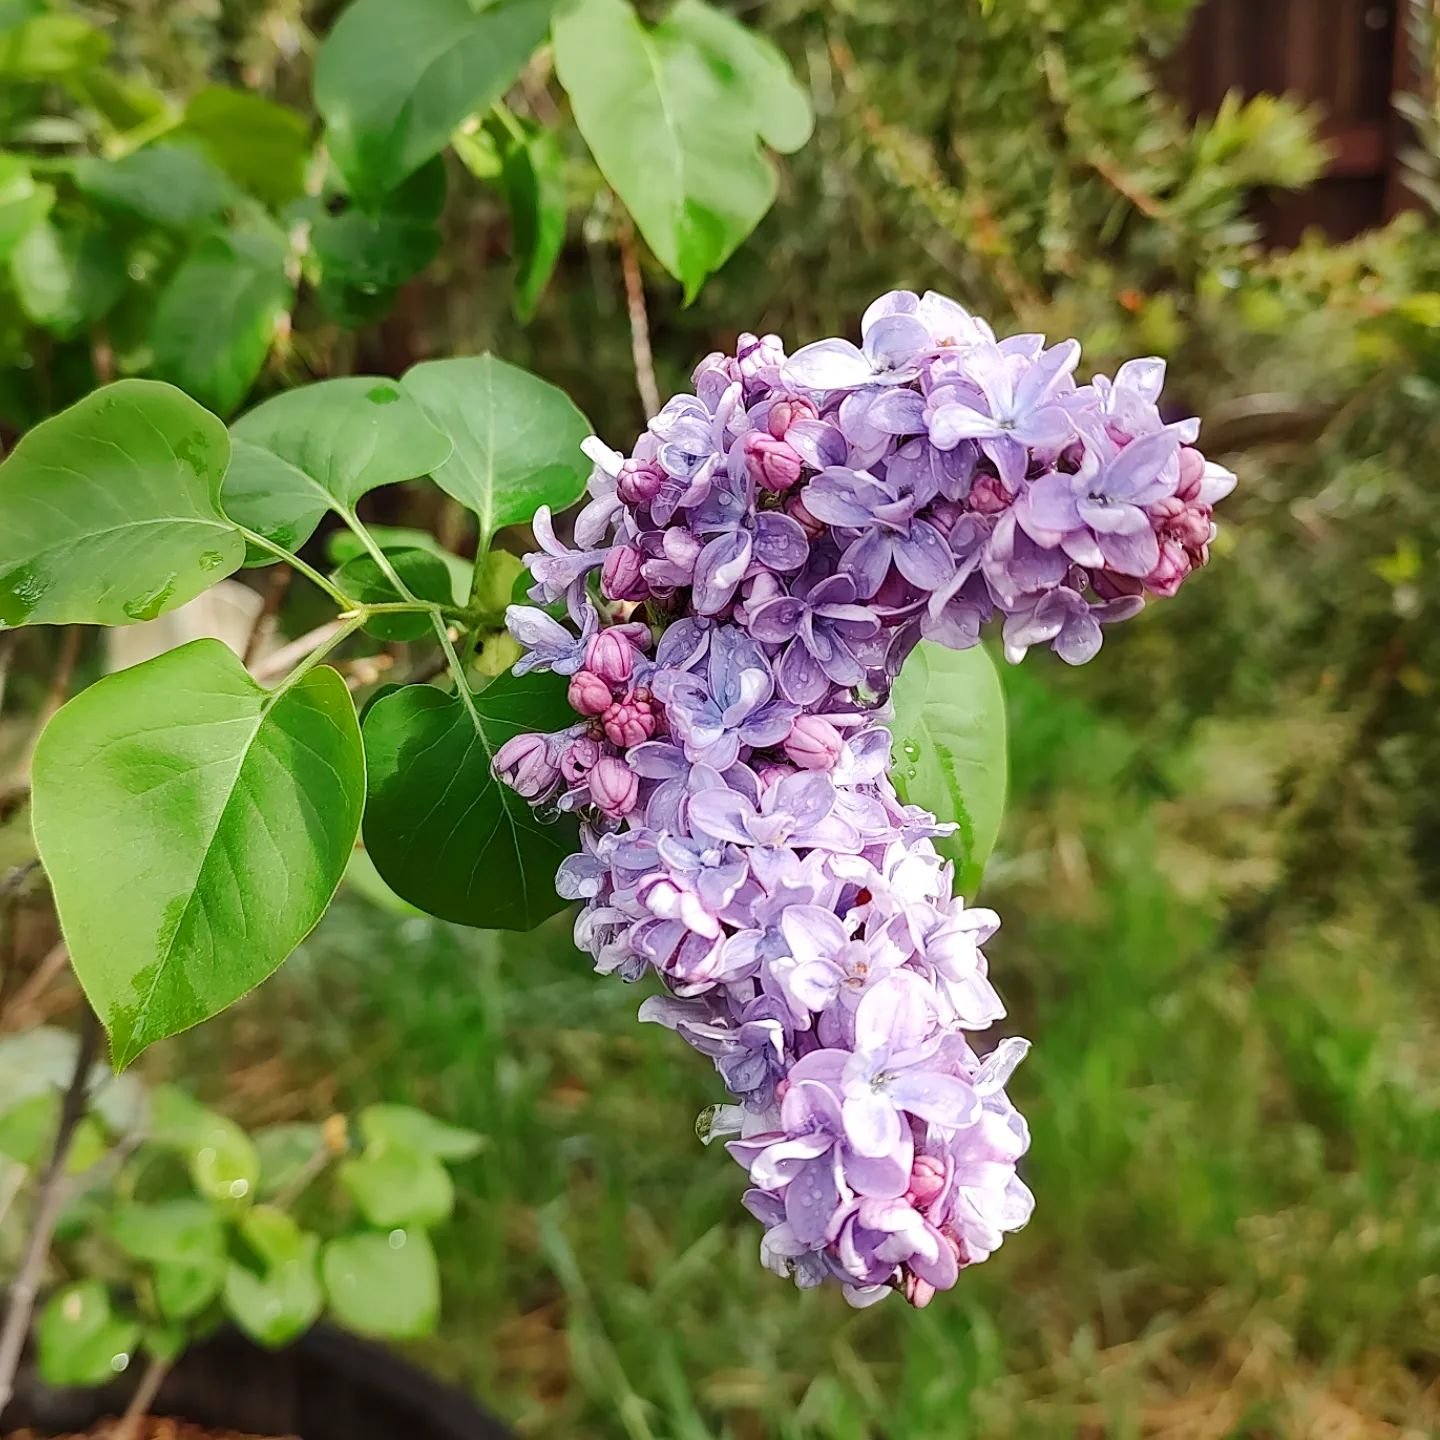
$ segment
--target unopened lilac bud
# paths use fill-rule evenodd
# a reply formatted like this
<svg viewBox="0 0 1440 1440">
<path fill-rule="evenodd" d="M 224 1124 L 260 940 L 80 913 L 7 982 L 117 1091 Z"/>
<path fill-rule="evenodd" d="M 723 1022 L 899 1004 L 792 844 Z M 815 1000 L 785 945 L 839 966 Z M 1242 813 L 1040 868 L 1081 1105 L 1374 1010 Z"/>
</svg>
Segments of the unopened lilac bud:
<svg viewBox="0 0 1440 1440">
<path fill-rule="evenodd" d="M 771 405 L 766 418 L 766 425 L 771 436 L 778 440 L 784 438 L 791 425 L 800 420 L 818 420 L 818 410 L 810 400 L 798 397 L 777 400 Z"/>
<path fill-rule="evenodd" d="M 917 1309 L 925 1308 L 931 1301 L 937 1292 L 933 1285 L 907 1269 L 903 1273 L 902 1292 L 907 1302 Z"/>
<path fill-rule="evenodd" d="M 1187 502 L 1193 500 L 1199 495 L 1205 472 L 1206 463 L 1203 454 L 1193 447 L 1185 446 L 1179 450 L 1179 481 L 1176 493 L 1180 499 Z"/>
<path fill-rule="evenodd" d="M 804 465 L 798 453 L 784 441 L 762 432 L 753 431 L 746 434 L 742 443 L 742 447 L 747 473 L 752 481 L 760 487 L 773 493 L 781 493 L 793 487 L 799 480 Z"/>
<path fill-rule="evenodd" d="M 606 737 L 619 748 L 626 749 L 653 738 L 658 727 L 658 721 L 653 702 L 640 692 L 635 692 L 611 705 L 604 713 L 602 720 Z"/>
<path fill-rule="evenodd" d="M 748 382 L 764 376 L 766 371 L 777 371 L 786 359 L 783 344 L 779 336 L 772 334 L 759 337 L 747 332 L 740 335 L 737 342 L 736 359 L 741 378 Z"/>
<path fill-rule="evenodd" d="M 1090 583 L 1096 594 L 1101 600 L 1106 601 L 1135 596 L 1143 594 L 1144 584 L 1139 578 L 1124 575 L 1108 570 L 1090 571 Z"/>
<path fill-rule="evenodd" d="M 622 464 L 616 480 L 616 490 L 621 499 L 631 505 L 647 505 L 657 496 L 665 481 L 665 474 L 658 466 L 634 459 L 628 459 Z"/>
<path fill-rule="evenodd" d="M 916 1207 L 923 1208 L 936 1198 L 944 1189 L 946 1181 L 946 1168 L 942 1160 L 935 1156 L 921 1155 L 915 1158 L 911 1174 L 908 1197 Z"/>
<path fill-rule="evenodd" d="M 975 478 L 969 498 L 971 508 L 976 512 L 982 514 L 999 514 L 1006 510 L 1013 502 L 1014 496 L 998 477 L 982 474 Z"/>
<path fill-rule="evenodd" d="M 843 740 L 838 730 L 823 718 L 812 715 L 801 715 L 794 723 L 783 744 L 785 755 L 800 769 L 828 771 L 838 762 L 843 748 Z"/>
<path fill-rule="evenodd" d="M 533 801 L 544 798 L 559 781 L 560 772 L 552 757 L 549 737 L 536 733 L 526 733 L 514 737 L 499 748 L 492 762 L 495 775 L 524 798 Z"/>
<path fill-rule="evenodd" d="M 602 813 L 613 819 L 622 818 L 634 809 L 638 797 L 639 777 L 622 759 L 606 755 L 598 761 L 590 773 L 589 781 L 592 799 Z"/>
<path fill-rule="evenodd" d="M 582 715 L 601 716 L 613 703 L 614 698 L 611 686 L 590 670 L 581 669 L 571 678 L 568 689 L 568 698 L 572 708 Z"/>
<path fill-rule="evenodd" d="M 1192 568 L 1192 562 L 1184 547 L 1176 541 L 1167 537 L 1160 540 L 1160 559 L 1144 580 L 1145 587 L 1156 595 L 1169 598 L 1176 593 Z"/>
<path fill-rule="evenodd" d="M 631 676 L 638 653 L 635 647 L 625 635 L 618 632 L 618 627 L 599 631 L 590 641 L 585 652 L 585 668 L 613 687 L 625 686 Z"/>
<path fill-rule="evenodd" d="M 603 754 L 599 741 L 587 736 L 581 736 L 572 742 L 561 755 L 560 766 L 561 772 L 568 783 L 574 785 L 583 781 Z"/>
<path fill-rule="evenodd" d="M 609 552 L 603 564 L 601 579 L 601 588 L 604 595 L 612 601 L 633 601 L 648 598 L 650 591 L 641 571 L 643 556 L 637 547 L 626 545 L 616 545 Z"/>
</svg>

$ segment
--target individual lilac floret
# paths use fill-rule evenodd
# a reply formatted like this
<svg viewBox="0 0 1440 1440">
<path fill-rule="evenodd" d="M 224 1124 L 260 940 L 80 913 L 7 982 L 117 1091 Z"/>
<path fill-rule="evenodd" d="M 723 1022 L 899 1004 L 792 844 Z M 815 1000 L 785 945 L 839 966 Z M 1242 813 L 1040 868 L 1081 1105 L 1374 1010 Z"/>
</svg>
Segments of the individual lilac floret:
<svg viewBox="0 0 1440 1440">
<path fill-rule="evenodd" d="M 851 1304 L 868 1305 L 893 1292 L 922 1307 L 1028 1221 L 1034 1200 L 1017 1171 L 1030 1135 L 1004 1088 L 1028 1043 L 975 1038 L 1005 1016 L 984 952 L 1000 920 L 952 895 L 953 873 L 934 843 L 956 827 L 896 795 L 883 706 L 905 658 L 920 640 L 966 649 L 994 625 L 1012 662 L 1042 644 L 1073 665 L 1095 656 L 1105 627 L 1172 593 L 1209 558 L 1214 509 L 1236 479 L 1197 450 L 1198 423 L 1164 410 L 1162 360 L 1144 357 L 1078 384 L 1079 344 L 1030 335 L 1003 337 L 947 297 L 896 290 L 874 301 L 860 322 L 861 341 L 822 339 L 787 357 L 778 336 L 744 333 L 733 355 L 708 355 L 625 455 L 592 438 L 589 496 L 565 544 L 544 509 L 535 516 L 534 606 L 511 606 L 506 623 L 524 651 L 515 673 L 553 670 L 566 684 L 575 723 L 555 734 L 515 736 L 495 756 L 495 773 L 528 801 L 579 813 L 582 850 L 559 867 L 557 891 L 580 905 L 574 936 L 601 973 L 658 985 L 639 1011 L 709 1057 L 730 1097 L 697 1126 L 705 1142 L 721 1137 L 750 1180 L 743 1203 L 762 1225 L 761 1263 L 805 1287 L 838 1281 Z"/>
</svg>

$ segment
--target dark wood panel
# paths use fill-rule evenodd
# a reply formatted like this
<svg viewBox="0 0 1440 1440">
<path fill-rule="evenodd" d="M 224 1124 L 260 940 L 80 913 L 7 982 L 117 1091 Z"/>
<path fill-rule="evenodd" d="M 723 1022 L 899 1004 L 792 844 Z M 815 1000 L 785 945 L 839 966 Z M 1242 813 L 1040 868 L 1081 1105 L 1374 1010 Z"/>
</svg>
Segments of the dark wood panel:
<svg viewBox="0 0 1440 1440">
<path fill-rule="evenodd" d="M 1309 226 L 1319 226 L 1338 238 L 1351 236 L 1388 218 L 1407 198 L 1397 179 L 1396 154 L 1405 140 L 1389 101 L 1402 72 L 1398 9 L 1403 0 L 1206 0 L 1195 13 L 1187 39 L 1167 71 L 1167 82 L 1196 116 L 1214 112 L 1227 92 L 1287 94 L 1314 106 L 1333 154 L 1327 175 L 1305 194 L 1257 196 L 1255 211 L 1272 243 L 1291 244 Z"/>
</svg>

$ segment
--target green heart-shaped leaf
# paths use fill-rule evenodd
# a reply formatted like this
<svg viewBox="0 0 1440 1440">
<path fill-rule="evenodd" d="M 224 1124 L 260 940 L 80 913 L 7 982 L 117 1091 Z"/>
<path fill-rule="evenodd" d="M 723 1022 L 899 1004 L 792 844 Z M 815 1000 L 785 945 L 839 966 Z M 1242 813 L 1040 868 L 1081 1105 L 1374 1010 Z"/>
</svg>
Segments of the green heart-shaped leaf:
<svg viewBox="0 0 1440 1440">
<path fill-rule="evenodd" d="M 100 681 L 61 709 L 43 735 L 34 760 L 34 825 L 40 853 L 51 879 L 73 964 L 92 1004 L 110 1030 L 117 1069 L 127 1064 L 146 1046 L 215 1014 L 271 974 L 320 918 L 345 872 L 364 802 L 364 761 L 355 711 L 342 678 L 324 666 L 273 693 L 260 688 L 223 643 L 202 639 Z"/>
<path fill-rule="evenodd" d="M 456 697 L 426 685 L 408 685 L 379 700 L 367 713 L 364 726 L 369 781 L 364 844 L 379 873 L 396 893 L 434 916 L 482 928 L 529 930 L 565 905 L 553 888 L 557 865 L 578 846 L 576 821 L 566 815 L 544 824 L 524 799 L 494 777 L 490 765 L 501 745 L 523 731 L 560 729 L 571 717 L 563 678 L 534 672 L 524 677 L 502 676 L 475 697 Z"/>
<path fill-rule="evenodd" d="M 347 514 L 368 491 L 429 473 L 446 461 L 452 451 L 449 439 L 432 425 L 416 400 L 395 381 L 372 377 L 350 377 L 322 382 L 277 395 L 239 418 L 231 428 L 236 441 L 253 448 L 239 449 L 234 473 L 227 477 L 223 504 L 236 521 L 291 550 L 298 549 L 312 534 L 326 510 Z"/>
<path fill-rule="evenodd" d="M 93 1386 L 106 1382 L 125 1369 L 140 1336 L 139 1325 L 114 1313 L 106 1286 L 98 1280 L 88 1280 L 63 1287 L 52 1296 L 40 1314 L 36 1326 L 37 1356 L 42 1377 L 53 1386 Z"/>
<path fill-rule="evenodd" d="M 475 513 L 486 540 L 501 526 L 527 522 L 541 504 L 562 510 L 583 495 L 590 468 L 579 445 L 591 433 L 589 423 L 564 392 L 524 370 L 487 355 L 426 362 L 411 367 L 401 382 L 434 422 L 455 442 L 452 455 L 434 470 L 434 479 L 446 492 Z"/>
<path fill-rule="evenodd" d="M 244 542 L 221 510 L 218 497 L 229 454 L 229 438 L 216 418 L 173 387 L 153 381 L 124 380 L 97 391 L 26 434 L 0 468 L 0 629 L 28 623 L 122 625 L 150 619 L 186 602 L 238 567 L 244 554 Z"/>
<path fill-rule="evenodd" d="M 429 1333 L 434 1327 L 439 1307 L 439 1278 L 433 1249 L 423 1229 L 395 1229 L 388 1234 L 362 1233 L 331 1241 L 324 1248 L 321 1265 L 325 1289 L 337 1319 L 362 1334 L 394 1339 L 412 1338 Z"/>
</svg>

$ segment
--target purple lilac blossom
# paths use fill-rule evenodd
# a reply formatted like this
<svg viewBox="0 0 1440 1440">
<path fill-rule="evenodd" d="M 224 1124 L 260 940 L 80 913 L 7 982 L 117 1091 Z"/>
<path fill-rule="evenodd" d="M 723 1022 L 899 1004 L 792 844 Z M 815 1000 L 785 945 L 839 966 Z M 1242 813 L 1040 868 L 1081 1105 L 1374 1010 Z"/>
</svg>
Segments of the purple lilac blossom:
<svg viewBox="0 0 1440 1440">
<path fill-rule="evenodd" d="M 552 735 L 517 736 L 497 754 L 496 773 L 529 800 L 580 812 L 582 851 L 560 866 L 558 893 L 581 904 L 574 935 L 602 973 L 660 984 L 639 1011 L 710 1057 L 733 1099 L 701 1116 L 702 1139 L 722 1137 L 750 1180 L 743 1203 L 764 1227 L 761 1262 L 805 1287 L 836 1280 L 856 1306 L 897 1291 L 920 1307 L 1027 1222 L 1034 1201 L 1017 1171 L 1029 1134 L 1003 1087 L 1029 1046 L 1016 1037 L 977 1049 L 971 1040 L 1005 1015 L 983 952 L 1000 919 L 953 896 L 953 871 L 932 842 L 953 828 L 900 799 L 891 781 L 887 692 L 918 639 L 967 649 L 997 617 L 1010 661 L 1043 644 L 1073 665 L 1094 657 L 1105 625 L 1133 616 L 1148 595 L 1168 596 L 1208 558 L 1213 508 L 1236 478 L 1195 449 L 1199 423 L 1162 415 L 1163 361 L 1145 357 L 1077 386 L 1078 343 L 1025 334 L 1004 338 L 949 298 L 898 291 L 877 299 L 862 318 L 862 343 L 821 339 L 787 358 L 778 336 L 741 335 L 735 356 L 709 355 L 693 374 L 695 393 L 669 400 L 627 456 L 592 437 L 590 499 L 575 521 L 575 550 L 558 540 L 547 511 L 536 514 L 535 601 L 566 604 L 563 622 L 538 608 L 511 606 L 506 622 L 525 652 L 515 672 L 548 669 L 567 677 L 576 723 Z"/>
</svg>

